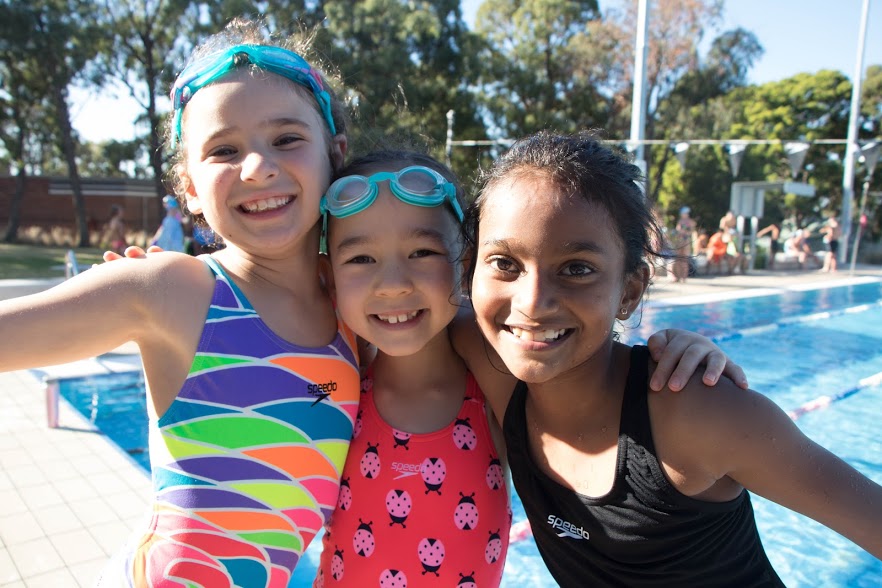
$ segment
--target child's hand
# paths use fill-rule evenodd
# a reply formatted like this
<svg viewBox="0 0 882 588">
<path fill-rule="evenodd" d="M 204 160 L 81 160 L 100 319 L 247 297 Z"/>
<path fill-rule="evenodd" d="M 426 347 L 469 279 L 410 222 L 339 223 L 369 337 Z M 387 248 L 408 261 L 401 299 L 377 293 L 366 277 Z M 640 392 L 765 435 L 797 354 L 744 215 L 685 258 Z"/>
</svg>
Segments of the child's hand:
<svg viewBox="0 0 882 588">
<path fill-rule="evenodd" d="M 655 391 L 661 390 L 667 384 L 672 391 L 679 391 L 684 387 L 692 375 L 702 363 L 707 364 L 702 379 L 706 385 L 712 386 L 716 384 L 721 374 L 727 375 L 735 384 L 744 389 L 748 388 L 747 379 L 741 367 L 731 361 L 719 347 L 706 337 L 693 332 L 677 329 L 666 329 L 653 334 L 649 339 L 647 344 L 653 359 L 658 364 L 650 382 L 650 388 Z"/>
<path fill-rule="evenodd" d="M 157 246 L 149 246 L 146 252 L 141 248 L 137 246 L 130 246 L 125 249 L 125 258 L 142 258 L 146 257 L 147 253 L 154 253 L 163 252 L 164 250 Z M 113 251 L 105 251 L 102 256 L 104 261 L 108 262 L 120 259 L 124 257 Z"/>
</svg>

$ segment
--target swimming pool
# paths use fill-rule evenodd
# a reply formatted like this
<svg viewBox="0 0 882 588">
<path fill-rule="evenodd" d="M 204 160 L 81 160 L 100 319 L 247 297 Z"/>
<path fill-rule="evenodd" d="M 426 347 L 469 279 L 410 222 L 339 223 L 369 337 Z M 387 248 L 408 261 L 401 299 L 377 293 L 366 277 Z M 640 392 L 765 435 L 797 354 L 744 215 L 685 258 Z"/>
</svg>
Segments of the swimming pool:
<svg viewBox="0 0 882 588">
<path fill-rule="evenodd" d="M 768 395 L 786 410 L 798 413 L 797 424 L 808 435 L 875 481 L 882 484 L 882 438 L 877 423 L 882 410 L 882 384 L 866 378 L 882 373 L 882 281 L 858 280 L 843 286 L 780 291 L 753 290 L 746 296 L 722 300 L 686 299 L 647 304 L 639 324 L 629 325 L 622 338 L 631 343 L 640 342 L 657 329 L 673 327 L 695 330 L 715 339 L 720 346 L 746 370 L 752 387 Z M 760 532 L 767 553 L 785 584 L 791 587 L 882 587 L 882 563 L 826 527 L 754 495 L 753 502 Z M 60 393 L 143 466 L 148 469 L 143 383 L 139 375 L 119 375 L 63 381 Z M 502 586 L 554 586 L 531 539 L 512 543 Z M 309 586 L 318 558 L 320 539 L 316 538 L 297 570 L 290 586 Z M 513 504 L 515 522 L 525 519 L 519 500 Z M 826 403 L 816 401 L 827 395 L 829 407 L 807 410 Z"/>
</svg>

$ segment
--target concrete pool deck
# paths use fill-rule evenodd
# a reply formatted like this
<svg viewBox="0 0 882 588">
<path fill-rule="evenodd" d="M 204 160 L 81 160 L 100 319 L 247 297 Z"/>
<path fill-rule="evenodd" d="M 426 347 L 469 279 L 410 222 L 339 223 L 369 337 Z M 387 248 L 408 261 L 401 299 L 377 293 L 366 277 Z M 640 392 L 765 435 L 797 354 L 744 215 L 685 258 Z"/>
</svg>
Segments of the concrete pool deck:
<svg viewBox="0 0 882 588">
<path fill-rule="evenodd" d="M 0 373 L 0 588 L 92 587 L 106 560 L 123 544 L 131 529 L 142 518 L 149 502 L 151 488 L 149 476 L 128 456 L 94 429 L 63 401 L 59 406 L 59 428 L 49 428 L 42 377 L 63 377 L 137 369 L 140 364 L 136 347 L 127 345 L 97 358 L 38 370 Z M 695 277 L 684 283 L 672 283 L 665 277 L 657 277 L 648 298 L 650 304 L 669 302 L 691 303 L 716 298 L 749 295 L 760 289 L 808 289 L 825 283 L 842 284 L 857 280 L 882 279 L 882 266 L 859 266 L 852 276 L 846 269 L 832 275 L 813 271 L 755 271 L 747 275 Z M 0 300 L 39 291 L 59 282 L 31 280 L 0 281 Z"/>
</svg>

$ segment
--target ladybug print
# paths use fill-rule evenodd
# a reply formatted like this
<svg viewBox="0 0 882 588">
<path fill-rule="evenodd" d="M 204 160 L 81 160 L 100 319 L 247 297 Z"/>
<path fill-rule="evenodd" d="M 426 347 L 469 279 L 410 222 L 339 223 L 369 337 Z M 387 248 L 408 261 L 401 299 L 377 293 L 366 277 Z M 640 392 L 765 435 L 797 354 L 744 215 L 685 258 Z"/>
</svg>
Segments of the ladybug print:
<svg viewBox="0 0 882 588">
<path fill-rule="evenodd" d="M 478 523 L 478 510 L 474 500 L 474 493 L 466 495 L 460 492 L 461 498 L 454 512 L 454 522 L 457 528 L 461 530 L 474 530 Z"/>
<path fill-rule="evenodd" d="M 353 433 L 353 439 L 357 439 L 361 433 L 362 427 L 362 417 L 363 411 L 358 409 L 356 420 L 354 424 Z"/>
<path fill-rule="evenodd" d="M 411 438 L 411 434 L 403 431 L 398 430 L 393 428 L 393 439 L 395 443 L 392 449 L 399 447 L 404 447 L 404 449 L 409 451 L 408 443 Z"/>
<path fill-rule="evenodd" d="M 352 495 L 349 478 L 342 478 L 338 497 L 337 508 L 345 511 L 350 509 L 352 505 Z"/>
<path fill-rule="evenodd" d="M 497 563 L 501 557 L 503 546 L 499 530 L 493 532 L 492 530 L 485 550 L 485 561 L 489 564 Z"/>
<path fill-rule="evenodd" d="M 376 445 L 371 445 L 369 442 L 360 463 L 360 471 L 365 478 L 372 479 L 376 478 L 379 475 L 381 467 L 380 459 L 378 452 L 379 443 Z"/>
<path fill-rule="evenodd" d="M 380 588 L 407 588 L 407 578 L 403 571 L 386 569 L 380 574 L 379 583 Z"/>
<path fill-rule="evenodd" d="M 458 418 L 455 423 L 452 435 L 453 441 L 457 448 L 464 450 L 474 450 L 477 444 L 477 436 L 474 430 L 471 426 L 468 418 L 460 419 Z"/>
<path fill-rule="evenodd" d="M 477 584 L 474 579 L 474 572 L 467 575 L 459 574 L 461 578 L 457 585 L 457 588 L 477 588 Z"/>
<path fill-rule="evenodd" d="M 504 475 L 500 460 L 497 458 L 491 458 L 491 460 L 487 470 L 485 479 L 488 486 L 491 490 L 498 490 L 504 485 Z"/>
<path fill-rule="evenodd" d="M 403 490 L 392 489 L 386 496 L 386 509 L 391 518 L 390 527 L 395 524 L 400 524 L 403 528 L 407 528 L 405 522 L 412 509 L 413 504 L 412 499 L 409 493 Z"/>
<path fill-rule="evenodd" d="M 427 488 L 425 494 L 434 491 L 441 496 L 441 487 L 446 477 L 447 472 L 446 467 L 446 463 L 440 458 L 427 458 L 422 463 L 420 467 L 420 474 Z"/>
<path fill-rule="evenodd" d="M 360 524 L 353 538 L 353 548 L 357 555 L 364 557 L 369 557 L 373 554 L 375 547 L 375 539 L 371 528 L 372 522 L 366 523 L 359 518 Z"/>
<path fill-rule="evenodd" d="M 422 575 L 429 573 L 433 573 L 436 577 L 440 577 L 438 571 L 445 557 L 445 548 L 443 544 L 440 540 L 432 538 L 424 538 L 419 543 L 417 549 L 419 559 L 424 569 Z"/>
<path fill-rule="evenodd" d="M 343 577 L 344 573 L 343 552 L 335 546 L 335 549 L 331 564 L 331 575 L 335 580 L 340 581 Z"/>
</svg>

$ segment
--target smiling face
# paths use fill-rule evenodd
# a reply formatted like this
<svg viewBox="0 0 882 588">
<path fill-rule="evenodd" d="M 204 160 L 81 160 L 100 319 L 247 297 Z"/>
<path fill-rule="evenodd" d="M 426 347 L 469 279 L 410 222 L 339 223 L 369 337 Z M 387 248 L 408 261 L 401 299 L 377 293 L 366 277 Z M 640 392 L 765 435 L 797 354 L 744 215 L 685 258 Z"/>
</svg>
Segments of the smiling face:
<svg viewBox="0 0 882 588">
<path fill-rule="evenodd" d="M 305 236 L 311 234 L 317 240 L 320 198 L 328 186 L 332 170 L 332 159 L 341 160 L 345 143 L 342 137 L 329 142 L 327 128 L 315 105 L 289 81 L 273 74 L 238 71 L 196 92 L 186 107 L 183 124 L 185 162 L 182 173 L 185 179 L 188 206 L 191 212 L 204 214 L 206 221 L 228 244 L 263 255 L 286 251 L 293 243 L 302 243 Z"/>
<path fill-rule="evenodd" d="M 572 374 L 593 358 L 605 359 L 612 347 L 614 320 L 627 316 L 638 305 L 644 289 L 645 272 L 626 275 L 622 241 L 610 216 L 602 206 L 563 192 L 543 172 L 514 174 L 493 184 L 483 195 L 471 296 L 479 326 L 491 345 L 514 375 L 527 383 L 543 383 Z"/>
<path fill-rule="evenodd" d="M 460 276 L 458 260 L 462 246 L 458 223 L 447 206 L 429 208 L 411 205 L 401 201 L 390 192 L 388 181 L 378 184 L 379 191 L 375 202 L 364 210 L 348 217 L 329 219 L 328 251 L 331 260 L 337 303 L 342 319 L 355 333 L 376 346 L 385 354 L 393 356 L 413 355 L 438 336 L 446 336 L 444 331 L 459 309 L 452 302 Z M 365 176 L 381 171 L 396 171 L 405 166 L 393 166 L 358 171 Z"/>
</svg>

